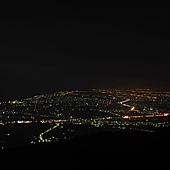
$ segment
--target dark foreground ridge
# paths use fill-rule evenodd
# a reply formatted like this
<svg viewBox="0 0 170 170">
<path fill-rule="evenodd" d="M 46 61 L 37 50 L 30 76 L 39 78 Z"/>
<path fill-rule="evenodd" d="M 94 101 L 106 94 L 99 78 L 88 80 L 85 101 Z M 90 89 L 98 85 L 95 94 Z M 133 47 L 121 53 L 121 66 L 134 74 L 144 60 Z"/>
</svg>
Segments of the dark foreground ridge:
<svg viewBox="0 0 170 170">
<path fill-rule="evenodd" d="M 91 168 L 92 165 L 97 168 L 108 169 L 112 167 L 114 169 L 115 166 L 121 168 L 125 167 L 129 169 L 139 169 L 142 167 L 146 169 L 149 167 L 154 168 L 152 167 L 169 168 L 170 140 L 169 138 L 170 134 L 170 128 L 165 129 L 161 129 L 154 133 L 131 131 L 126 130 L 113 132 L 98 132 L 75 137 L 77 138 L 68 140 L 64 140 L 56 143 L 44 143 L 28 146 L 4 150 L 1 151 L 1 155 L 3 159 L 9 162 L 11 166 L 15 165 L 19 165 L 21 163 L 26 166 L 53 167 L 67 167 L 76 169 Z"/>
</svg>

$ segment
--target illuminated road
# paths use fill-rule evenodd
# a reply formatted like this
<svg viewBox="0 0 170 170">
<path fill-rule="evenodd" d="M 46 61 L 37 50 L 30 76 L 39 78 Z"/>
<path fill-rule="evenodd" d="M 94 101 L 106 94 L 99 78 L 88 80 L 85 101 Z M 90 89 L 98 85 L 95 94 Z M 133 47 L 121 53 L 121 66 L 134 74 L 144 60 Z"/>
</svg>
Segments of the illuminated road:
<svg viewBox="0 0 170 170">
<path fill-rule="evenodd" d="M 132 108 L 129 110 L 134 111 L 140 111 L 136 109 L 135 108 L 135 107 L 131 105 L 125 104 L 127 102 L 131 100 L 129 99 L 127 99 L 118 103 L 122 104 L 124 106 Z"/>
<path fill-rule="evenodd" d="M 160 113 L 158 114 L 153 114 L 143 115 L 129 116 L 123 116 L 124 119 L 135 118 L 135 119 L 138 118 L 142 118 L 144 117 L 149 118 L 153 117 L 157 117 L 161 116 L 159 117 L 167 116 L 170 114 L 168 113 Z M 128 100 L 125 100 L 121 102 L 118 102 L 124 106 L 132 108 L 129 110 L 132 111 L 140 112 L 140 110 L 135 109 L 135 107 L 131 105 L 125 104 L 126 102 L 130 101 L 130 99 L 126 99 Z"/>
<path fill-rule="evenodd" d="M 39 139 L 42 141 L 44 141 L 43 136 L 45 134 L 58 127 L 59 125 L 59 123 L 57 123 L 54 127 L 50 128 L 43 132 L 39 135 Z"/>
</svg>

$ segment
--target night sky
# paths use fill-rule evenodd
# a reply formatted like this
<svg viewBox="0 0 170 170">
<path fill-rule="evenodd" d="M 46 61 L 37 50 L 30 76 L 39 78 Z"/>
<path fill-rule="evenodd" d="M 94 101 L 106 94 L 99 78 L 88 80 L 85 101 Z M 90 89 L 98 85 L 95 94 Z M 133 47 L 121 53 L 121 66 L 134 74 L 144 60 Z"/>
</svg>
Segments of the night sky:
<svg viewBox="0 0 170 170">
<path fill-rule="evenodd" d="M 117 4 L 99 3 L 94 4 L 75 1 L 70 2 L 68 1 L 48 1 L 40 4 L 11 4 L 0 6 L 0 80 L 0 100 L 9 100 L 19 98 L 27 97 L 38 94 L 47 93 L 51 93 L 62 90 L 86 89 L 91 88 L 158 88 L 169 89 L 170 79 L 169 63 L 170 47 L 170 10 L 165 6 L 163 7 L 158 5 L 152 6 L 147 5 L 133 6 L 129 6 Z"/>
</svg>

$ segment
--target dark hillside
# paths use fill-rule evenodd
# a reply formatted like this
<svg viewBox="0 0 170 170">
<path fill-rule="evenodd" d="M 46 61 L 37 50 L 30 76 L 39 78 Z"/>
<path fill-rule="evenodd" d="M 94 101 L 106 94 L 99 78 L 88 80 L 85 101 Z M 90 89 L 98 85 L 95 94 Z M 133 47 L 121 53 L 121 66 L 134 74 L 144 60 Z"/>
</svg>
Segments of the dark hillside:
<svg viewBox="0 0 170 170">
<path fill-rule="evenodd" d="M 162 167 L 169 167 L 168 163 L 170 150 L 169 145 L 170 141 L 169 137 L 170 133 L 170 129 L 169 128 L 158 131 L 154 133 L 139 132 L 133 131 L 118 131 L 113 133 L 111 132 L 99 132 L 86 135 L 79 136 L 73 139 L 68 140 L 64 140 L 57 143 L 45 143 L 34 145 L 16 148 L 2 151 L 3 159 L 8 160 L 14 164 L 20 164 L 21 162 L 26 164 L 29 166 L 36 165 L 34 166 L 47 167 L 57 166 L 68 167 L 74 167 L 79 169 L 81 165 L 81 167 L 86 167 L 92 165 L 96 167 L 101 167 L 105 168 L 114 166 L 114 165 L 122 167 L 134 167 L 135 170 L 141 167 L 146 167 L 150 166 L 155 167 L 161 166 Z"/>
</svg>

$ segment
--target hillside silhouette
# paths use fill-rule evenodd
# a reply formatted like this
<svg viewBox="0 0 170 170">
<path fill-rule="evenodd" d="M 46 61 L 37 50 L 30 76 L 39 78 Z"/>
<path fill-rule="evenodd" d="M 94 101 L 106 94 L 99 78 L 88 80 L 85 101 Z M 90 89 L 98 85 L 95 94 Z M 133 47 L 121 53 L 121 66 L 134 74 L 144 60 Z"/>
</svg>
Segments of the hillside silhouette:
<svg viewBox="0 0 170 170">
<path fill-rule="evenodd" d="M 146 167 L 151 166 L 152 168 L 160 166 L 165 168 L 169 167 L 169 158 L 168 154 L 170 150 L 169 148 L 170 138 L 169 140 L 170 132 L 170 128 L 165 128 L 152 133 L 134 131 L 124 130 L 113 132 L 104 131 L 87 134 L 80 136 L 67 140 L 62 140 L 58 142 L 54 143 L 41 143 L 33 145 L 2 150 L 3 159 L 8 160 L 13 163 L 11 165 L 17 164 L 19 162 L 25 163 L 29 166 L 34 165 L 42 167 L 46 166 L 51 167 L 52 165 L 66 167 L 73 167 L 78 169 L 82 169 L 84 167 L 91 167 L 90 164 L 97 168 L 98 167 L 105 169 L 116 166 L 130 168 L 139 169 L 142 167 Z"/>
</svg>

